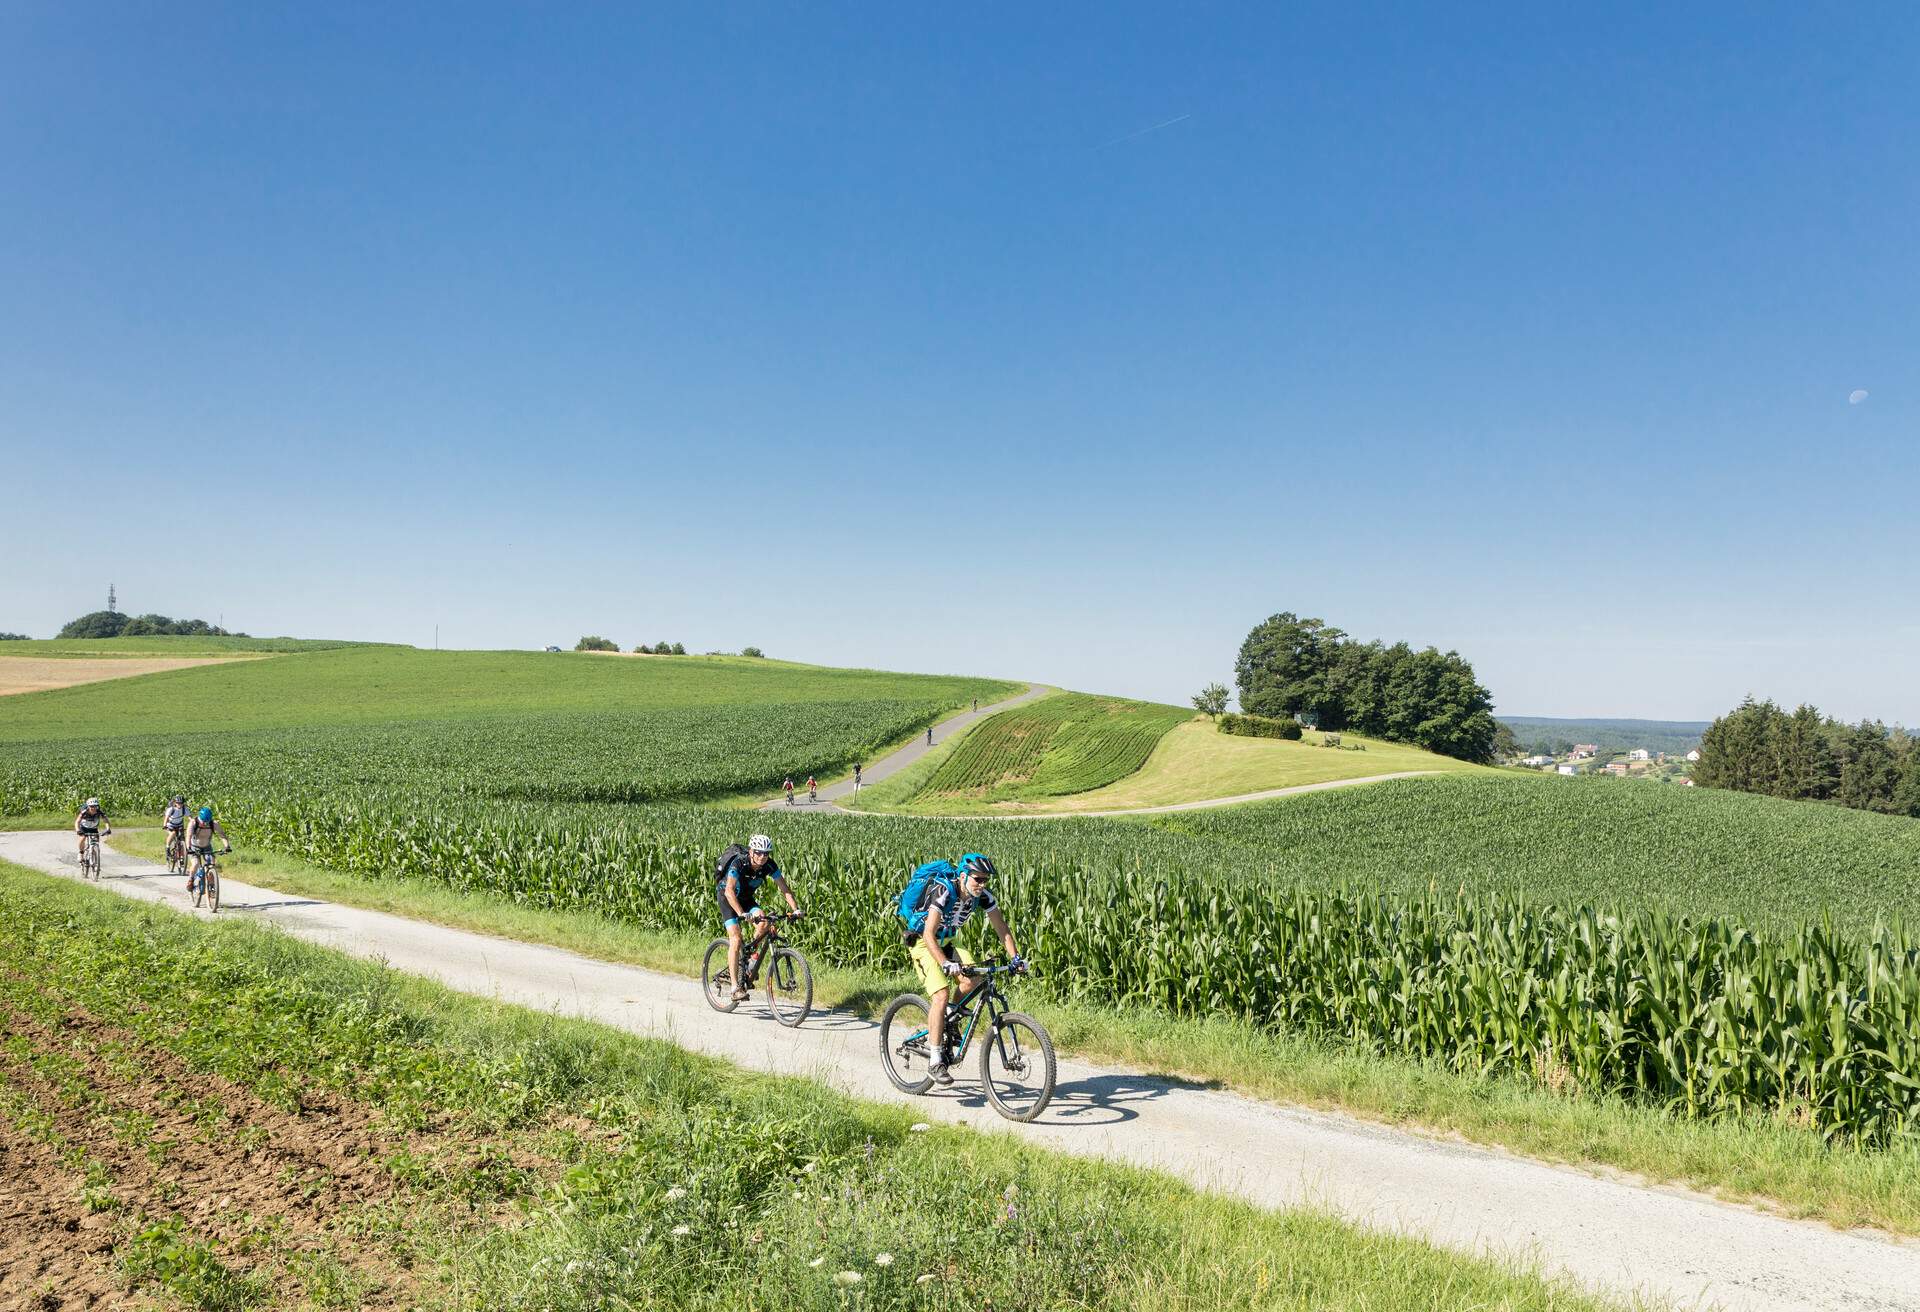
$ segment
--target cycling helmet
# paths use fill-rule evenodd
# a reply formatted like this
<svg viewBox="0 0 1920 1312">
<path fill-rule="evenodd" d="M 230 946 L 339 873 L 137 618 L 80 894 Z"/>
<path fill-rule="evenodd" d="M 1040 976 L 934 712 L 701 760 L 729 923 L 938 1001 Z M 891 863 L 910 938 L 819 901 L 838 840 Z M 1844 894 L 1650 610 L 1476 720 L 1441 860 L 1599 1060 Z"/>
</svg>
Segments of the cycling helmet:
<svg viewBox="0 0 1920 1312">
<path fill-rule="evenodd" d="M 988 856 L 978 853 L 968 853 L 961 858 L 960 867 L 963 874 L 977 874 L 984 878 L 991 878 L 997 875 L 997 868 Z"/>
<path fill-rule="evenodd" d="M 86 800 L 83 809 L 97 809 L 101 806 L 100 799 L 96 797 L 91 797 Z"/>
<path fill-rule="evenodd" d="M 756 834 L 751 837 L 748 844 L 749 853 L 760 853 L 764 854 L 771 853 L 773 846 L 772 840 L 765 834 Z"/>
<path fill-rule="evenodd" d="M 182 795 L 176 794 L 172 799 L 173 804 L 184 806 L 187 799 Z"/>
<path fill-rule="evenodd" d="M 211 807 L 204 806 L 198 810 L 198 819 L 202 822 L 211 822 L 213 819 L 213 811 Z"/>
</svg>

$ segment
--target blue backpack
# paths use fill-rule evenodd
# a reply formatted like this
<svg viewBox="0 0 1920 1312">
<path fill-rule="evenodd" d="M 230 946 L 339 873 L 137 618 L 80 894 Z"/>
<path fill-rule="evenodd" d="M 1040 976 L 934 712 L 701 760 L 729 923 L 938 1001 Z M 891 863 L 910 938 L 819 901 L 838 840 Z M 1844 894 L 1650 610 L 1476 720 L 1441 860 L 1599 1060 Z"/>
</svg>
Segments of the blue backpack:
<svg viewBox="0 0 1920 1312">
<path fill-rule="evenodd" d="M 957 895 L 960 871 L 952 862 L 944 859 L 925 863 L 915 869 L 908 883 L 899 896 L 896 911 L 910 934 L 918 934 L 924 931 L 933 884 L 936 880 L 945 883 L 952 894 Z"/>
</svg>

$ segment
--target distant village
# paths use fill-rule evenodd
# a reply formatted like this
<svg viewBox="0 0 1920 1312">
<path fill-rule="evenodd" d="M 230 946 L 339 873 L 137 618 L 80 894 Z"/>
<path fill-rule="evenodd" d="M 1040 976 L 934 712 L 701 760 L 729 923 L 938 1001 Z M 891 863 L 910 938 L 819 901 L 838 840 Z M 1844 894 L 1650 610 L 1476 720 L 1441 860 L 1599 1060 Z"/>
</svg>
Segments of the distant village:
<svg viewBox="0 0 1920 1312">
<path fill-rule="evenodd" d="M 1622 777 L 1640 777 L 1692 787 L 1694 783 L 1691 774 L 1692 766 L 1700 760 L 1700 751 L 1696 748 L 1680 756 L 1638 747 L 1622 753 L 1609 751 L 1603 760 L 1600 748 L 1594 744 L 1575 744 L 1568 751 L 1556 755 L 1537 754 L 1518 759 L 1514 765 L 1571 776 L 1593 773 Z"/>
</svg>

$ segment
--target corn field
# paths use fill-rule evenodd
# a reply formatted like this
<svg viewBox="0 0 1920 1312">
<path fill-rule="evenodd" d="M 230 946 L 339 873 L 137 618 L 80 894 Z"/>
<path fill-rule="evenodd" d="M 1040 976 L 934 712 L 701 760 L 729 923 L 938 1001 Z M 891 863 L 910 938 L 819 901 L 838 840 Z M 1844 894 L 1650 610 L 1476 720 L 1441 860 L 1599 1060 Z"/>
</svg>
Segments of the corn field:
<svg viewBox="0 0 1920 1312">
<path fill-rule="evenodd" d="M 1155 704 L 1069 693 L 1055 695 L 998 713 L 976 727 L 934 774 L 925 791 L 935 794 L 967 794 L 990 798 L 1001 796 L 1064 796 L 1105 786 L 1141 769 L 1156 744 L 1170 729 L 1190 718 L 1193 712 Z"/>
<path fill-rule="evenodd" d="M 1160 825 L 1092 820 L 1024 823 L 732 813 L 701 808 L 526 800 L 592 784 L 591 761 L 519 769 L 478 742 L 306 733 L 247 743 L 215 738 L 14 750 L 0 764 L 0 807 L 11 813 L 68 805 L 90 787 L 122 818 L 153 810 L 174 787 L 216 803 L 238 839 L 378 879 L 406 877 L 540 907 L 584 910 L 643 927 L 700 934 L 712 929 L 711 858 L 750 827 L 768 829 L 809 915 L 802 944 L 823 963 L 905 964 L 890 906 L 913 863 L 975 847 L 992 852 L 1004 872 L 1001 895 L 1045 988 L 1057 995 L 1190 1016 L 1230 1015 L 1474 1071 L 1505 1071 L 1567 1090 L 1628 1095 L 1691 1117 L 1773 1114 L 1864 1146 L 1920 1136 L 1920 944 L 1895 921 L 1839 929 L 1817 916 L 1755 932 L 1738 918 L 1674 914 L 1644 900 L 1536 896 L 1485 880 L 1422 878 L 1406 844 L 1448 831 L 1471 860 L 1475 829 L 1510 791 L 1547 809 L 1566 830 L 1563 853 L 1609 841 L 1593 800 L 1633 796 L 1634 785 L 1555 788 L 1504 779 L 1424 780 L 1353 791 L 1335 809 L 1297 810 L 1313 798 Z M 1313 859 L 1316 837 L 1296 827 L 1315 816 L 1319 845 L 1370 877 L 1310 879 L 1292 866 Z M 1861 877 L 1907 850 L 1900 830 L 1868 861 Z M 1668 857 L 1699 842 L 1699 828 L 1674 838 Z M 1360 824 L 1382 806 L 1399 825 Z"/>
</svg>

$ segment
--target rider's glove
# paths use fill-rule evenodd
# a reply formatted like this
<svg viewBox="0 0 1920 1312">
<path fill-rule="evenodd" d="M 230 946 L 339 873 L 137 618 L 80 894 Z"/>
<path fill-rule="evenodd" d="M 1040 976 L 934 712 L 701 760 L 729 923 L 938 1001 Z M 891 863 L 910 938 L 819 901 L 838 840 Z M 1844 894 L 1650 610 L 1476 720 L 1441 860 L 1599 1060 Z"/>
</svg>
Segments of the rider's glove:
<svg viewBox="0 0 1920 1312">
<path fill-rule="evenodd" d="M 1025 974 L 1029 969 L 1029 964 L 1025 958 L 1016 954 L 1011 960 L 1009 964 L 1011 969 L 1015 972 Z"/>
<path fill-rule="evenodd" d="M 942 969 L 945 974 L 951 977 L 957 977 L 961 975 L 963 968 L 959 961 L 949 958 L 942 963 Z"/>
<path fill-rule="evenodd" d="M 748 915 L 751 920 L 758 921 L 764 919 L 766 915 L 765 910 L 757 906 L 750 909 Z"/>
<path fill-rule="evenodd" d="M 789 919 L 795 921 L 803 919 L 805 914 L 804 911 L 796 909 L 791 912 Z"/>
</svg>

